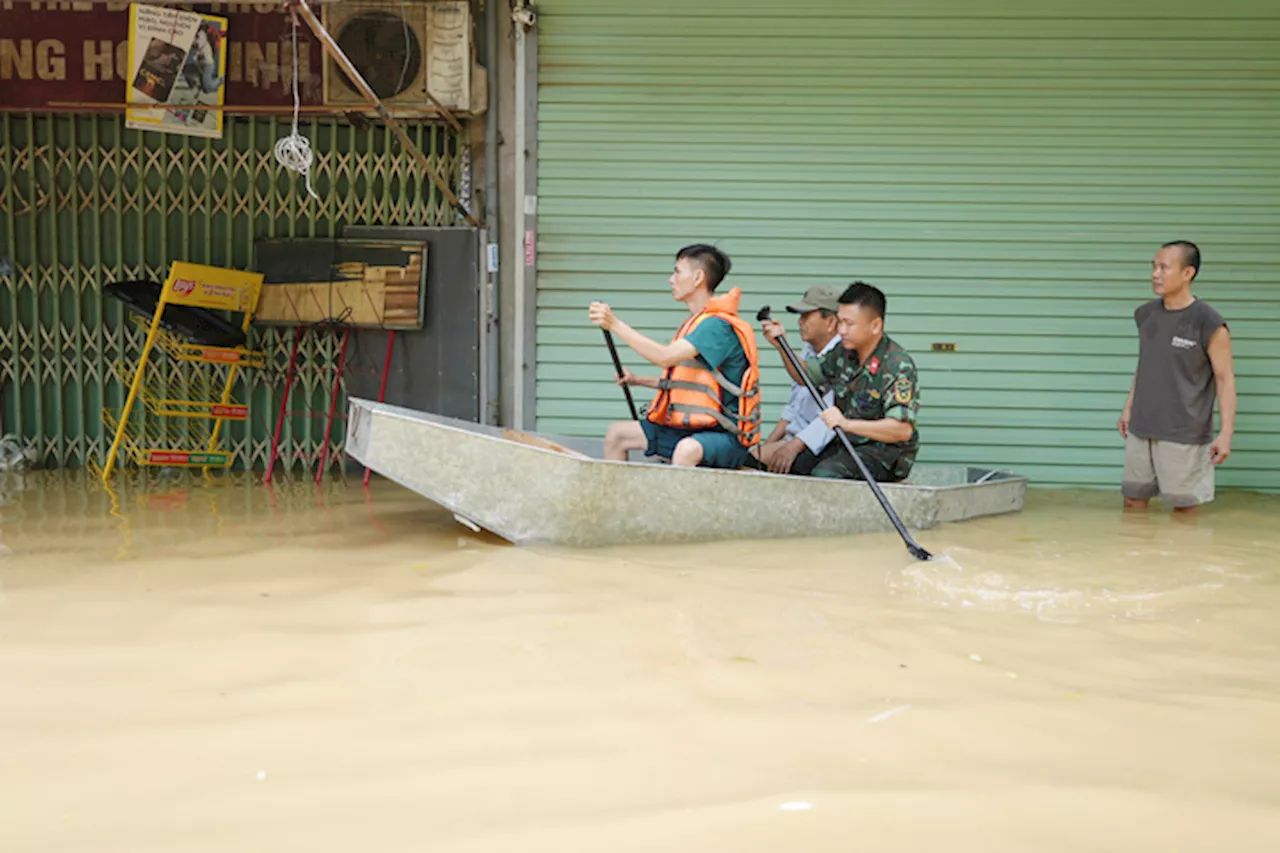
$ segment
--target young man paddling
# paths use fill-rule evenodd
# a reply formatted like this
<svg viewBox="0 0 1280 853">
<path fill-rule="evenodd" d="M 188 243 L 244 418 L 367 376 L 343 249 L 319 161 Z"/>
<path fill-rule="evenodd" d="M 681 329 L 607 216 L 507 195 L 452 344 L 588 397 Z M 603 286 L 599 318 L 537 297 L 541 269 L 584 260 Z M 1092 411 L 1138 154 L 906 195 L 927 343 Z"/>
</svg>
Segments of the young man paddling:
<svg viewBox="0 0 1280 853">
<path fill-rule="evenodd" d="M 667 345 L 641 334 L 617 317 L 606 303 L 593 302 L 588 310 L 591 323 L 617 336 L 641 356 L 664 371 L 661 377 L 638 377 L 625 370 L 618 383 L 652 388 L 658 391 L 643 420 L 611 423 L 605 436 L 605 458 L 625 462 L 629 451 L 643 449 L 646 456 L 657 456 L 681 467 L 739 468 L 748 463 L 749 451 L 760 442 L 758 359 L 754 329 L 737 315 L 741 292 L 736 287 L 721 296 L 714 293 L 731 268 L 729 258 L 712 246 L 697 244 L 679 250 L 669 282 L 673 299 L 685 304 L 690 315 Z"/>
<path fill-rule="evenodd" d="M 1134 316 L 1140 339 L 1139 359 L 1131 389 L 1117 425 L 1126 442 L 1122 492 L 1126 509 L 1146 509 L 1150 499 L 1158 495 L 1178 513 L 1190 512 L 1215 498 L 1214 466 L 1224 463 L 1231 453 L 1237 402 L 1229 331 L 1221 314 L 1190 292 L 1202 262 L 1199 248 L 1192 242 L 1176 241 L 1161 246 L 1152 263 L 1152 288 L 1157 298 L 1137 307 Z M 1213 411 L 1215 392 L 1222 424 L 1216 439 L 1213 435 Z"/>
<path fill-rule="evenodd" d="M 828 427 L 842 429 L 877 482 L 896 482 L 907 478 L 915 461 L 919 439 L 915 426 L 919 407 L 916 366 L 908 352 L 884 334 L 885 296 L 878 288 L 856 281 L 838 299 L 838 330 L 842 344 L 820 358 L 802 362 L 811 380 L 819 390 L 834 390 L 835 405 L 822 412 L 821 418 Z M 861 471 L 840 442 L 830 442 L 819 456 L 811 473 L 815 477 L 861 479 Z M 769 319 L 762 324 L 765 337 L 781 351 L 780 339 L 786 334 L 780 322 Z M 802 378 L 783 356 L 792 379 L 801 383 Z"/>
</svg>

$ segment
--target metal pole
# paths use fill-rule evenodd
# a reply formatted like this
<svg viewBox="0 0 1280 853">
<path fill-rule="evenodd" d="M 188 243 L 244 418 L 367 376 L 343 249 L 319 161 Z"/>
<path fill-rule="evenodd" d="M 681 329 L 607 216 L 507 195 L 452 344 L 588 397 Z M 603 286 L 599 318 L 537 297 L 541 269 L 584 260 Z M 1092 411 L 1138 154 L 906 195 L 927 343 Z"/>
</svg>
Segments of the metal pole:
<svg viewBox="0 0 1280 853">
<path fill-rule="evenodd" d="M 378 397 L 378 402 L 383 402 L 385 399 L 385 395 L 396 332 L 395 330 L 390 330 L 388 334 L 388 339 Z M 367 488 L 369 484 L 371 475 L 371 469 L 366 468 L 363 479 L 363 486 Z"/>
<path fill-rule="evenodd" d="M 286 0 L 285 8 L 292 10 L 304 20 L 324 49 L 332 58 L 398 138 L 404 148 L 423 168 L 431 180 L 450 203 L 472 227 L 481 228 L 481 223 L 471 212 L 464 207 L 457 196 L 435 170 L 430 161 L 417 147 L 356 69 L 304 0 Z"/>
<path fill-rule="evenodd" d="M 345 327 L 342 337 L 338 362 L 331 391 L 331 398 L 324 431 L 322 437 L 322 446 L 315 479 L 317 485 L 322 482 L 329 449 L 332 424 L 334 418 L 339 390 L 345 365 L 345 359 L 349 337 L 350 327 Z"/>
<path fill-rule="evenodd" d="M 159 333 L 161 319 L 167 304 L 166 297 L 172 285 L 173 275 L 171 270 L 163 285 L 134 376 L 117 425 L 117 429 L 103 468 L 102 479 L 104 483 L 108 482 L 115 465 L 115 460 L 127 428 L 130 415 L 142 384 L 145 369 Z"/>
<path fill-rule="evenodd" d="M 513 12 L 516 21 L 515 38 L 515 133 L 516 137 L 514 198 L 516 223 L 512 230 L 514 247 L 514 359 L 516 364 L 513 403 L 513 421 L 516 428 L 531 429 L 533 425 L 528 399 L 536 394 L 535 375 L 530 369 L 534 361 L 536 331 L 531 296 L 536 287 L 537 191 L 537 49 L 536 16 L 530 7 L 523 3 Z"/>
<path fill-rule="evenodd" d="M 270 483 L 273 476 L 274 465 L 277 458 L 279 445 L 289 396 L 295 375 L 295 370 L 300 341 L 304 327 L 299 327 L 296 331 L 291 349 L 284 390 L 280 404 L 277 422 L 271 446 L 264 483 Z"/>
<path fill-rule="evenodd" d="M 488 100 L 485 118 L 485 196 L 484 219 L 487 228 L 481 231 L 481 317 L 484 360 L 482 381 L 483 387 L 481 421 L 493 425 L 500 424 L 501 368 L 499 285 L 499 248 L 501 237 L 499 205 L 499 186 L 500 156 L 498 143 L 499 103 L 498 67 L 500 54 L 498 22 L 500 15 L 500 4 L 494 0 L 485 3 L 484 59 L 489 73 Z"/>
</svg>

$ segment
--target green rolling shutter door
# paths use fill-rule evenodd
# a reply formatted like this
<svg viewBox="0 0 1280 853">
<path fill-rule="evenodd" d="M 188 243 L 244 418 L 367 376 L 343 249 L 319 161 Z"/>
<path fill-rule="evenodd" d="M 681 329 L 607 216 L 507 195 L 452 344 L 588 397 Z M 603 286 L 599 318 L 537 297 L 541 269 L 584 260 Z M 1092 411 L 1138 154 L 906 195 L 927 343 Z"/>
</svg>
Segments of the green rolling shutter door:
<svg viewBox="0 0 1280 853">
<path fill-rule="evenodd" d="M 586 322 L 586 305 L 603 297 L 640 330 L 666 340 L 682 318 L 665 285 L 675 248 L 693 241 L 715 242 L 731 255 L 746 310 L 788 302 L 810 285 L 865 279 L 888 292 L 890 333 L 914 352 L 921 371 L 923 461 L 1012 466 L 1043 484 L 1117 485 L 1123 450 L 1114 426 L 1134 369 L 1137 345 L 1131 311 L 1149 296 L 1149 263 L 1157 245 L 1171 239 L 1196 239 L 1206 256 L 1197 292 L 1225 313 L 1233 330 L 1241 399 L 1234 458 L 1220 474 L 1220 485 L 1280 487 L 1280 22 L 1269 0 L 1230 0 L 1222 4 L 1136 0 L 1038 3 L 1034 11 L 988 0 L 916 3 L 815 0 L 792 4 L 749 0 L 542 0 L 539 5 L 539 235 L 537 310 L 537 423 L 543 431 L 595 435 L 627 413 L 599 333 Z M 766 419 L 775 419 L 786 396 L 784 373 L 769 349 L 765 369 Z M 930 351 L 934 344 L 955 344 L 954 352 Z M 629 367 L 642 363 L 623 348 Z"/>
</svg>

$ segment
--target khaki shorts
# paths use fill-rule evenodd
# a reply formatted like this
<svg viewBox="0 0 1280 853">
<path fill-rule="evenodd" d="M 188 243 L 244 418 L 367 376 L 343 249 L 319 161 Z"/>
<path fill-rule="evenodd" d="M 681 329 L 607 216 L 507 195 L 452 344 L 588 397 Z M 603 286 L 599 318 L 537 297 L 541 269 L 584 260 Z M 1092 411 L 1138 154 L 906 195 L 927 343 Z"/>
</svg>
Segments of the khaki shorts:
<svg viewBox="0 0 1280 853">
<path fill-rule="evenodd" d="M 1209 444 L 1193 445 L 1140 438 L 1131 434 L 1126 439 L 1122 492 L 1126 498 L 1146 500 L 1158 496 L 1167 504 L 1174 507 L 1191 507 L 1213 501 L 1215 493 L 1214 467 L 1211 461 Z"/>
</svg>

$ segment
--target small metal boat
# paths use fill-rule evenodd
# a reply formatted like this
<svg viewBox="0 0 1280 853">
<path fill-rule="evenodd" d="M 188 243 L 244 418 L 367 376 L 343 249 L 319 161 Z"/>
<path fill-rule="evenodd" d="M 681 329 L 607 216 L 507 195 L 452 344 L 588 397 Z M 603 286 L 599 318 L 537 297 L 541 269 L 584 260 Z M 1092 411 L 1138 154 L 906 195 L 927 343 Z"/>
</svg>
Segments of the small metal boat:
<svg viewBox="0 0 1280 853">
<path fill-rule="evenodd" d="M 677 468 L 659 463 L 604 461 L 600 440 L 550 436 L 493 427 L 357 398 L 350 398 L 345 451 L 364 466 L 452 511 L 460 522 L 474 529 L 485 529 L 515 544 L 584 547 L 739 539 L 833 536 L 894 530 L 887 515 L 865 483 L 771 474 L 757 471 Z M 908 482 L 880 486 L 908 529 L 928 529 L 943 523 L 1022 510 L 1028 478 L 1010 472 L 963 466 L 917 464 Z"/>
</svg>

